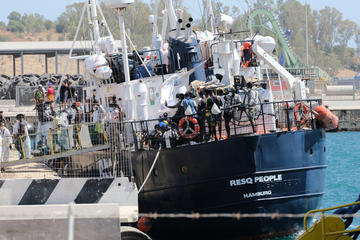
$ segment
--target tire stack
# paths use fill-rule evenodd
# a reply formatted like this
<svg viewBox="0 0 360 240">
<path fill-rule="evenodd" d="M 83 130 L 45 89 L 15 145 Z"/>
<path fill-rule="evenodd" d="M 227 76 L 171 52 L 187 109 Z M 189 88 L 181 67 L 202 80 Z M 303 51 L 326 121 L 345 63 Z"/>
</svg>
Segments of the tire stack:
<svg viewBox="0 0 360 240">
<path fill-rule="evenodd" d="M 11 78 L 9 76 L 1 74 L 0 77 L 0 99 L 6 99 L 7 97 L 7 93 L 9 89 L 11 81 Z"/>
<path fill-rule="evenodd" d="M 29 92 L 32 88 L 34 91 L 36 87 L 40 84 L 45 87 L 50 83 L 54 85 L 60 82 L 62 75 L 60 74 L 44 74 L 40 75 L 36 74 L 29 74 L 19 75 L 12 78 L 8 76 L 1 74 L 0 77 L 0 99 L 16 99 L 16 87 L 19 86 L 29 87 Z M 73 86 L 85 86 L 86 82 L 81 75 L 75 74 L 77 75 L 67 75 L 67 78 L 73 81 Z"/>
</svg>

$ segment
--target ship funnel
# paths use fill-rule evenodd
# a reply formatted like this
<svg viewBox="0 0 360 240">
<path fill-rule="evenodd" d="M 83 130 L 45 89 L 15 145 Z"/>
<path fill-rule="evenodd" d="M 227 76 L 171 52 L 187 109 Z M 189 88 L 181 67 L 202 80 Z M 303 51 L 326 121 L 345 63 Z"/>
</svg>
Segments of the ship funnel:
<svg viewBox="0 0 360 240">
<path fill-rule="evenodd" d="M 180 34 L 182 22 L 182 19 L 178 19 L 176 31 L 176 36 L 177 38 Z"/>
</svg>

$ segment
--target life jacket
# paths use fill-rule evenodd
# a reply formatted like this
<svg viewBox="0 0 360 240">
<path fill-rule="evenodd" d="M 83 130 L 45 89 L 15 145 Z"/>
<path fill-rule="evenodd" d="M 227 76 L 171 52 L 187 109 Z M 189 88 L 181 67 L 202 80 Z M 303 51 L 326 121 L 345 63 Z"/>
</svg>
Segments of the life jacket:
<svg viewBox="0 0 360 240">
<path fill-rule="evenodd" d="M 242 47 L 241 46 L 242 52 L 242 59 L 243 67 L 247 67 L 253 65 L 249 63 L 252 63 L 253 61 L 253 55 L 251 47 L 252 46 L 251 43 L 247 42 L 246 41 Z"/>
</svg>

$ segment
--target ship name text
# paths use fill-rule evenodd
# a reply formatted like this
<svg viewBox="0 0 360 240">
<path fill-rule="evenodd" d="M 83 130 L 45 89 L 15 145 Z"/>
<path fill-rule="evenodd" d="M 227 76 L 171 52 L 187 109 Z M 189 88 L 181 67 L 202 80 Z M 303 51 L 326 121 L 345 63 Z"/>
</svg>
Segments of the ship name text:
<svg viewBox="0 0 360 240">
<path fill-rule="evenodd" d="M 245 198 L 258 197 L 263 196 L 272 195 L 272 191 L 270 190 L 266 191 L 251 193 L 247 193 L 243 194 L 244 200 Z"/>
<path fill-rule="evenodd" d="M 256 183 L 264 183 L 277 182 L 282 181 L 282 174 L 277 174 L 279 175 L 271 175 L 259 176 L 244 178 L 237 179 L 231 180 L 229 181 L 230 185 L 230 187 L 245 185 L 250 185 Z"/>
</svg>

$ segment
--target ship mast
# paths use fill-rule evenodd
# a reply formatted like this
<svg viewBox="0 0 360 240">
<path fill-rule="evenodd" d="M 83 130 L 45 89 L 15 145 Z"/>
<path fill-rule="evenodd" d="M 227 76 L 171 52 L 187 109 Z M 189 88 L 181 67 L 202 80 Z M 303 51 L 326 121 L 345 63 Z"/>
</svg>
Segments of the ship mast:
<svg viewBox="0 0 360 240">
<path fill-rule="evenodd" d="M 97 0 L 90 0 L 91 18 L 91 24 L 93 27 L 93 38 L 95 42 L 94 46 L 94 50 L 96 54 L 100 54 L 100 49 L 98 44 L 100 39 L 100 35 L 98 18 L 97 11 Z"/>
<path fill-rule="evenodd" d="M 130 82 L 130 76 L 128 59 L 127 46 L 125 32 L 126 34 L 124 19 L 124 13 L 125 7 L 121 8 L 117 8 L 119 20 L 120 28 L 120 36 L 122 52 L 123 65 L 124 69 L 125 80 L 128 85 Z"/>
<path fill-rule="evenodd" d="M 212 1 L 211 0 L 207 0 L 206 3 L 206 8 L 205 6 L 206 12 L 206 27 L 207 25 L 208 20 L 210 23 L 210 29 L 212 33 L 215 33 L 214 22 L 214 14 L 212 5 Z M 207 26 L 206 29 L 207 31 Z"/>
</svg>

